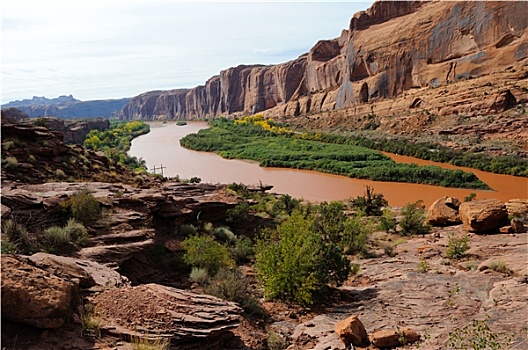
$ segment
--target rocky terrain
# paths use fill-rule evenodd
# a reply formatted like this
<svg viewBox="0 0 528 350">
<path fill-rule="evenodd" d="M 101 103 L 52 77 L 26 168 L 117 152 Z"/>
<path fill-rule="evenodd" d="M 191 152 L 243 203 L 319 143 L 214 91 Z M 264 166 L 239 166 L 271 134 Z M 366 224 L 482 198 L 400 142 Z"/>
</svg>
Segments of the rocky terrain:
<svg viewBox="0 0 528 350">
<path fill-rule="evenodd" d="M 101 100 L 82 101 L 76 99 L 71 95 L 50 99 L 43 97 L 34 97 L 31 99 L 13 101 L 6 104 L 2 105 L 2 109 L 17 108 L 32 118 L 45 117 L 51 116 L 64 119 L 79 118 L 92 118 L 103 117 L 107 118 L 118 115 L 122 109 L 130 100 L 130 98 Z"/>
<path fill-rule="evenodd" d="M 1 208 L 2 223 L 11 220 L 24 224 L 28 231 L 17 240 L 29 247 L 30 254 L 2 254 L 2 346 L 8 349 L 131 349 L 146 338 L 172 349 L 344 349 L 411 348 L 444 349 L 453 332 L 480 320 L 490 329 L 489 334 L 482 330 L 474 336 L 489 340 L 494 335 L 514 349 L 528 349 L 527 299 L 528 199 L 513 199 L 505 203 L 495 200 L 484 200 L 461 203 L 457 198 L 441 198 L 429 208 L 427 220 L 436 226 L 430 235 L 409 237 L 393 233 L 375 232 L 369 239 L 370 253 L 366 256 L 351 256 L 352 263 L 360 265 L 360 271 L 339 287 L 332 288 L 325 303 L 308 308 L 263 299 L 252 264 L 242 265 L 243 275 L 263 310 L 261 316 L 245 314 L 239 305 L 207 294 L 189 279 L 189 270 L 182 265 L 183 225 L 222 224 L 228 212 L 243 200 L 219 185 L 147 180 L 140 186 L 136 183 L 80 181 L 60 182 L 34 176 L 32 184 L 20 180 L 15 174 L 23 168 L 2 165 Z M 98 215 L 86 223 L 88 240 L 81 245 L 73 244 L 63 252 L 42 252 L 43 230 L 52 225 L 64 225 L 70 216 L 69 199 L 82 191 L 92 194 L 101 210 Z M 64 146 L 59 135 L 42 127 L 2 123 L 2 136 L 25 141 L 28 152 L 38 150 L 42 141 L 53 142 L 52 150 L 60 151 L 56 158 L 76 149 L 85 154 L 81 146 Z M 462 257 L 451 257 L 447 254 L 452 236 L 468 238 L 469 249 Z M 254 229 L 264 222 L 259 216 L 250 216 L 237 226 L 238 232 L 254 235 Z M 90 161 L 100 165 L 92 169 L 92 179 L 106 172 L 105 162 L 89 155 Z M 34 166 L 53 168 L 54 162 L 46 163 L 41 151 Z M 391 208 L 398 219 L 402 214 L 400 208 Z M 125 169 L 118 177 L 128 178 Z M 43 172 L 42 168 L 33 168 L 34 173 Z M 8 248 L 3 236 L 2 249 Z"/>
</svg>

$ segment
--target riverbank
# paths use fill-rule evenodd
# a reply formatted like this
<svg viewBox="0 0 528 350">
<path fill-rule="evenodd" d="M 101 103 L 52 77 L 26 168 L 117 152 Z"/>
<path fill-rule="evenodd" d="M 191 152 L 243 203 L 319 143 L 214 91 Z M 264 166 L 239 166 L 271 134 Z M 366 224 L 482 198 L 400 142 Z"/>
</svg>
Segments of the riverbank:
<svg viewBox="0 0 528 350">
<path fill-rule="evenodd" d="M 180 147 L 179 140 L 187 134 L 195 133 L 202 129 L 209 128 L 206 122 L 190 122 L 185 126 L 178 126 L 174 123 L 150 122 L 151 132 L 132 140 L 130 154 L 145 160 L 149 168 L 164 165 L 164 176 L 185 178 L 200 177 L 203 182 L 228 184 L 234 182 L 255 185 L 260 182 L 274 186 L 272 192 L 286 194 L 314 202 L 350 199 L 362 195 L 366 185 L 373 186 L 377 193 L 383 193 L 391 206 L 400 206 L 422 199 L 425 205 L 429 205 L 438 198 L 445 196 L 451 196 L 462 199 L 474 192 L 478 199 L 497 198 L 505 202 L 514 198 L 524 197 L 523 193 L 528 192 L 526 179 L 518 177 L 481 172 L 487 176 L 485 181 L 491 185 L 494 191 L 468 190 L 426 185 L 363 180 L 305 170 L 270 168 L 263 168 L 254 163 L 241 160 L 225 159 L 214 153 L 193 151 Z M 406 157 L 404 161 L 422 162 L 418 158 Z M 450 165 L 435 163 L 438 167 L 453 167 Z"/>
</svg>

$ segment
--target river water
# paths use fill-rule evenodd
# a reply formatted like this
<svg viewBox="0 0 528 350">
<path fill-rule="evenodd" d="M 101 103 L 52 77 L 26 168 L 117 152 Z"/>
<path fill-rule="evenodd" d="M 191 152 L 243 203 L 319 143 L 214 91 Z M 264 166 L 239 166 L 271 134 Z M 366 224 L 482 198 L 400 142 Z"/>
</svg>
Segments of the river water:
<svg viewBox="0 0 528 350">
<path fill-rule="evenodd" d="M 172 177 L 179 175 L 181 179 L 201 178 L 202 182 L 228 184 L 233 182 L 251 185 L 263 184 L 274 186 L 271 192 L 285 194 L 315 202 L 337 200 L 345 200 L 363 195 L 366 185 L 373 186 L 375 193 L 382 193 L 391 206 L 401 206 L 421 199 L 428 206 L 437 199 L 444 196 L 453 196 L 461 200 L 470 193 L 476 193 L 477 199 L 496 198 L 504 202 L 512 198 L 528 198 L 528 179 L 519 177 L 495 174 L 407 157 L 385 153 L 397 162 L 414 163 L 421 165 L 435 165 L 451 169 L 460 169 L 473 172 L 494 190 L 486 191 L 457 189 L 426 185 L 362 180 L 312 171 L 276 168 L 261 168 L 257 163 L 240 160 L 227 160 L 214 153 L 192 151 L 179 146 L 179 140 L 186 135 L 208 127 L 206 122 L 189 122 L 184 126 L 178 126 L 174 123 L 150 122 L 151 132 L 133 140 L 129 154 L 146 160 L 149 170 L 163 166 L 163 176 Z"/>
</svg>

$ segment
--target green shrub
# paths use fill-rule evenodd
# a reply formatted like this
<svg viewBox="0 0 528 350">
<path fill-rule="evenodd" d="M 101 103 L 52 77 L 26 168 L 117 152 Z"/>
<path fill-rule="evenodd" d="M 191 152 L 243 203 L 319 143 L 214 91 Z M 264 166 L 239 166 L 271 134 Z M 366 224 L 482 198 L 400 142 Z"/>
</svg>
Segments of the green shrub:
<svg viewBox="0 0 528 350">
<path fill-rule="evenodd" d="M 372 222 L 361 216 L 357 216 L 352 218 L 348 218 L 343 228 L 341 240 L 339 244 L 343 251 L 347 254 L 367 253 L 369 236 L 374 232 L 374 226 Z"/>
<path fill-rule="evenodd" d="M 71 209 L 72 215 L 75 220 L 81 223 L 86 226 L 90 224 L 100 215 L 101 211 L 100 205 L 96 198 L 87 189 L 83 189 L 77 191 L 69 197 L 66 203 Z"/>
<path fill-rule="evenodd" d="M 382 216 L 382 209 L 388 205 L 387 201 L 382 194 L 375 194 L 373 187 L 368 185 L 365 188 L 365 193 L 363 196 L 359 196 L 352 200 L 352 206 L 357 209 L 363 212 L 368 216 Z"/>
<path fill-rule="evenodd" d="M 65 228 L 71 240 L 81 247 L 87 246 L 90 241 L 90 237 L 85 226 L 78 222 L 74 219 L 69 219 Z"/>
<path fill-rule="evenodd" d="M 60 180 L 65 179 L 67 177 L 63 170 L 59 169 L 56 169 L 55 172 L 55 177 Z"/>
<path fill-rule="evenodd" d="M 267 231 L 267 235 L 258 241 L 256 247 L 256 265 L 258 272 L 258 277 L 263 286 L 267 298 L 276 298 L 304 305 L 310 305 L 323 298 L 328 283 L 334 283 L 339 284 L 346 280 L 351 270 L 350 263 L 342 253 L 341 249 L 331 242 L 325 242 L 319 234 L 313 231 L 315 217 L 306 217 L 297 211 L 277 227 L 276 231 Z"/>
<path fill-rule="evenodd" d="M 224 246 L 208 236 L 193 235 L 189 237 L 182 242 L 182 245 L 185 250 L 183 258 L 186 263 L 194 267 L 202 268 L 206 269 L 211 276 L 214 276 L 219 269 L 234 266 L 234 262 L 228 249 Z"/>
<path fill-rule="evenodd" d="M 235 242 L 236 238 L 235 234 L 231 231 L 229 227 L 222 226 L 214 229 L 214 233 L 217 238 L 222 241 L 227 242 Z"/>
<path fill-rule="evenodd" d="M 17 254 L 19 251 L 18 245 L 15 243 L 11 242 L 8 240 L 3 238 L 3 235 L 1 241 L 0 246 L 0 250 L 1 254 Z"/>
<path fill-rule="evenodd" d="M 193 178 L 189 179 L 189 183 L 199 183 L 201 182 L 201 178 L 197 177 L 191 177 Z"/>
<path fill-rule="evenodd" d="M 449 333 L 448 343 L 447 341 L 448 350 L 452 349 L 461 350 L 495 350 L 510 349 L 510 343 L 512 336 L 508 334 L 504 335 L 500 340 L 500 335 L 491 330 L 487 323 L 487 319 L 485 320 L 473 320 L 470 325 L 460 328 L 458 328 Z"/>
<path fill-rule="evenodd" d="M 470 194 L 464 197 L 464 202 L 468 202 L 473 201 L 476 197 L 477 196 L 476 193 L 470 193 Z"/>
<path fill-rule="evenodd" d="M 399 223 L 401 228 L 404 235 L 411 236 L 419 234 L 424 235 L 430 233 L 431 229 L 430 225 L 426 223 L 426 211 L 421 200 L 414 203 L 409 203 L 403 207 L 402 212 L 403 216 Z"/>
<path fill-rule="evenodd" d="M 264 312 L 256 299 L 251 295 L 246 281 L 238 269 L 231 269 L 221 268 L 214 278 L 204 288 L 204 292 L 222 299 L 238 303 L 244 310 L 247 314 L 263 314 Z"/>
<path fill-rule="evenodd" d="M 489 268 L 493 271 L 509 275 L 510 274 L 513 272 L 509 269 L 504 261 L 493 261 L 489 263 Z"/>
<path fill-rule="evenodd" d="M 466 252 L 469 248 L 469 239 L 466 235 L 458 236 L 454 235 L 456 234 L 450 233 L 448 239 L 448 244 L 446 252 L 446 257 L 451 258 L 458 259 L 465 255 Z"/>
<path fill-rule="evenodd" d="M 51 252 L 64 252 L 68 251 L 72 249 L 71 243 L 71 239 L 69 233 L 65 228 L 57 226 L 53 226 L 46 229 L 44 233 L 45 237 L 48 247 Z"/>
<path fill-rule="evenodd" d="M 235 206 L 234 208 L 227 210 L 226 214 L 226 218 L 225 220 L 228 225 L 236 224 L 245 222 L 249 219 L 250 207 L 248 203 L 244 202 Z"/>
<path fill-rule="evenodd" d="M 393 213 L 391 209 L 388 208 L 384 210 L 379 222 L 379 229 L 383 231 L 389 233 L 398 231 L 397 230 L 397 224 L 394 213 Z"/>
<path fill-rule="evenodd" d="M 184 224 L 180 226 L 179 231 L 180 235 L 187 237 L 194 235 L 197 233 L 196 227 L 195 227 L 192 225 L 186 224 Z"/>
<path fill-rule="evenodd" d="M 203 268 L 201 268 L 193 267 L 190 274 L 190 279 L 191 281 L 203 286 L 209 282 L 209 275 L 207 269 Z"/>
<path fill-rule="evenodd" d="M 394 246 L 390 244 L 385 244 L 383 248 L 384 252 L 387 256 L 392 257 L 396 256 L 396 252 L 394 250 Z"/>
<path fill-rule="evenodd" d="M 418 266 L 418 272 L 422 273 L 426 273 L 429 269 L 429 265 L 426 259 L 422 258 L 419 263 Z"/>
<path fill-rule="evenodd" d="M 288 347 L 289 343 L 286 337 L 272 331 L 268 331 L 267 338 L 267 345 L 269 350 L 284 350 Z"/>
<path fill-rule="evenodd" d="M 272 207 L 271 212 L 273 216 L 276 216 L 283 212 L 287 214 L 287 215 L 291 215 L 294 210 L 299 210 L 301 203 L 301 201 L 290 196 L 290 195 L 286 194 L 279 197 Z"/>
<path fill-rule="evenodd" d="M 18 162 L 17 158 L 13 157 L 14 156 L 9 156 L 5 158 L 5 167 L 8 168 L 14 168 L 18 166 Z"/>
<path fill-rule="evenodd" d="M 235 259 L 238 263 L 243 263 L 248 261 L 254 254 L 254 250 L 252 241 L 248 236 L 244 236 L 237 239 L 235 245 L 235 246 L 232 250 L 232 254 Z"/>
</svg>

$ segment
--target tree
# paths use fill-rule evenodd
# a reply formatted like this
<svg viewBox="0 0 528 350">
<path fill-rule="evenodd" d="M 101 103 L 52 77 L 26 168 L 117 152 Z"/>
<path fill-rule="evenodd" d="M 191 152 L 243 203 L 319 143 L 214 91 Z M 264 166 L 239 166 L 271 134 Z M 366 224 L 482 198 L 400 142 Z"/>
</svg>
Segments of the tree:
<svg viewBox="0 0 528 350">
<path fill-rule="evenodd" d="M 258 272 L 258 277 L 264 288 L 266 297 L 271 299 L 275 298 L 304 305 L 310 305 L 322 298 L 328 283 L 340 284 L 346 280 L 351 270 L 350 264 L 338 246 L 330 242 L 324 241 L 322 237 L 313 230 L 314 216 L 307 216 L 298 211 L 294 211 L 290 217 L 277 227 L 276 231 L 266 231 L 267 235 L 263 239 L 257 240 L 256 251 L 256 265 Z"/>
<path fill-rule="evenodd" d="M 363 210 L 367 216 L 381 216 L 383 212 L 382 209 L 388 205 L 387 201 L 382 194 L 375 194 L 373 186 L 365 185 L 365 192 L 364 196 L 359 196 L 352 200 L 352 206 L 360 210 Z"/>
</svg>

